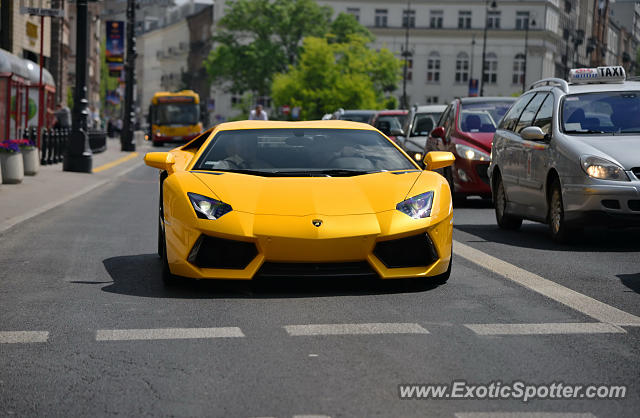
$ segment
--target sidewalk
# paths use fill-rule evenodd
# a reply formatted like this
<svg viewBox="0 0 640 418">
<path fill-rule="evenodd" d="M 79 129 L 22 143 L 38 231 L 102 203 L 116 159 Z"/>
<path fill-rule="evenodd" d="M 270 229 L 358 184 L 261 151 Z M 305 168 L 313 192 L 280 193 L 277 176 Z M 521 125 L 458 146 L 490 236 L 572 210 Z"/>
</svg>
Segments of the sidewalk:
<svg viewBox="0 0 640 418">
<path fill-rule="evenodd" d="M 150 143 L 144 141 L 136 147 L 136 152 L 122 152 L 119 138 L 107 138 L 107 151 L 93 155 L 93 174 L 68 172 L 62 171 L 62 163 L 51 165 L 41 166 L 37 176 L 25 176 L 22 184 L 0 184 L 0 234 L 15 225 L 21 222 L 88 192 L 142 165 L 144 156 L 150 149 Z"/>
</svg>

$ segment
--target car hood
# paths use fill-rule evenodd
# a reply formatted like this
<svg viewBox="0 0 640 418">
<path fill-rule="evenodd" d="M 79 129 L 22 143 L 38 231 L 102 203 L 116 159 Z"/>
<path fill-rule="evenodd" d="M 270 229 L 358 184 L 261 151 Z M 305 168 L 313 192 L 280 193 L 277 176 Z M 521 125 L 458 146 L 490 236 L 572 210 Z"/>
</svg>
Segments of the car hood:
<svg viewBox="0 0 640 418">
<path fill-rule="evenodd" d="M 590 151 L 587 147 L 581 147 L 581 155 L 587 155 L 591 154 L 613 160 L 622 166 L 626 171 L 640 166 L 640 136 L 614 136 L 580 137 L 578 140 L 592 148 Z"/>
<path fill-rule="evenodd" d="M 493 132 L 485 133 L 487 132 L 478 133 L 480 132 L 464 132 L 459 134 L 459 138 L 476 146 L 486 151 L 486 152 L 490 152 L 494 134 Z"/>
<path fill-rule="evenodd" d="M 231 205 L 234 210 L 261 215 L 305 216 L 313 214 L 333 216 L 377 213 L 395 209 L 397 203 L 402 202 L 421 173 L 418 169 L 399 174 L 385 172 L 349 177 L 265 177 L 234 173 L 192 173 L 209 188 L 215 197 Z"/>
</svg>

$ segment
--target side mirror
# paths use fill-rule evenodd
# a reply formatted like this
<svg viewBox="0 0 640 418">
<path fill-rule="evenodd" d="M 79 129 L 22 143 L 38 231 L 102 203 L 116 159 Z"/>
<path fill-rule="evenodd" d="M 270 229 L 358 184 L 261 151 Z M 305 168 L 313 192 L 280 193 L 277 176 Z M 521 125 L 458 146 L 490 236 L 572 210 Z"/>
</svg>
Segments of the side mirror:
<svg viewBox="0 0 640 418">
<path fill-rule="evenodd" d="M 523 139 L 531 141 L 541 141 L 545 140 L 546 136 L 540 127 L 534 126 L 530 126 L 520 130 L 520 134 Z"/>
<path fill-rule="evenodd" d="M 151 167 L 166 171 L 170 173 L 173 172 L 173 167 L 175 163 L 175 158 L 173 154 L 168 152 L 148 152 L 144 158 L 145 164 Z"/>
<path fill-rule="evenodd" d="M 405 134 L 404 130 L 399 128 L 392 128 L 390 131 L 391 136 L 404 136 Z"/>
<path fill-rule="evenodd" d="M 430 135 L 435 138 L 439 138 L 443 140 L 445 139 L 446 134 L 444 128 L 445 127 L 440 126 L 435 128 L 431 131 Z"/>
<path fill-rule="evenodd" d="M 424 158 L 425 169 L 432 171 L 449 166 L 450 166 L 454 163 L 455 159 L 454 155 L 450 152 L 431 151 L 433 152 L 428 152 Z"/>
</svg>

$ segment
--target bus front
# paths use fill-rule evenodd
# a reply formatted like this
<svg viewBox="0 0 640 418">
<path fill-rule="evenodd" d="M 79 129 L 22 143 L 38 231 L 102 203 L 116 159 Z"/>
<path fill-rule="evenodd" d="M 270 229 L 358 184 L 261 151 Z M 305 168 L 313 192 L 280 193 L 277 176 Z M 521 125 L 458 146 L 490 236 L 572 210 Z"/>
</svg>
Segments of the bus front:
<svg viewBox="0 0 640 418">
<path fill-rule="evenodd" d="M 150 116 L 151 138 L 154 146 L 161 146 L 165 143 L 181 143 L 189 141 L 199 135 L 203 129 L 202 123 L 200 121 L 200 108 L 197 94 L 182 94 L 158 93 L 152 100 L 149 116 Z"/>
</svg>

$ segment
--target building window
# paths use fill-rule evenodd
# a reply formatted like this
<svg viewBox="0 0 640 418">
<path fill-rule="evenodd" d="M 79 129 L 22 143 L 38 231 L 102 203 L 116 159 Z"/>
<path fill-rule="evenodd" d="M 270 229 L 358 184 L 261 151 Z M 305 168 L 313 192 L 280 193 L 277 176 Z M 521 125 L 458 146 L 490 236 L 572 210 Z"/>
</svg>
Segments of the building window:
<svg viewBox="0 0 640 418">
<path fill-rule="evenodd" d="M 439 53 L 433 52 L 428 56 L 427 67 L 427 83 L 439 83 L 440 79 L 440 65 L 441 67 L 440 57 Z"/>
<path fill-rule="evenodd" d="M 469 76 L 469 57 L 466 52 L 461 52 L 457 55 L 456 59 L 455 82 L 458 83 L 464 83 L 468 82 Z"/>
<path fill-rule="evenodd" d="M 430 13 L 430 28 L 439 29 L 443 28 L 443 11 L 441 10 L 431 10 Z"/>
<path fill-rule="evenodd" d="M 427 96 L 425 101 L 427 105 L 428 104 L 437 104 L 439 103 L 439 99 L 438 96 Z"/>
<path fill-rule="evenodd" d="M 499 29 L 500 27 L 501 13 L 500 11 L 488 11 L 487 16 L 487 28 L 490 29 Z"/>
<path fill-rule="evenodd" d="M 407 28 L 406 27 L 415 28 L 415 10 L 403 10 L 403 27 Z"/>
<path fill-rule="evenodd" d="M 483 82 L 489 84 L 497 84 L 497 70 L 498 62 L 497 57 L 495 53 L 488 53 L 485 59 L 484 68 L 484 77 Z"/>
<path fill-rule="evenodd" d="M 347 8 L 347 13 L 350 14 L 359 22 L 360 14 L 360 8 Z"/>
<path fill-rule="evenodd" d="M 375 12 L 375 27 L 387 27 L 388 25 L 388 10 L 386 9 L 376 9 Z"/>
<path fill-rule="evenodd" d="M 458 28 L 461 29 L 470 29 L 471 27 L 471 11 L 459 11 L 458 16 Z"/>
<path fill-rule="evenodd" d="M 513 66 L 513 70 L 512 83 L 520 85 L 524 82 L 525 72 L 524 61 L 525 63 L 525 56 L 522 54 L 517 54 L 514 59 Z"/>
<path fill-rule="evenodd" d="M 523 11 L 519 11 L 521 12 L 516 12 L 516 30 L 526 30 L 528 26 L 529 22 L 529 12 Z"/>
</svg>

